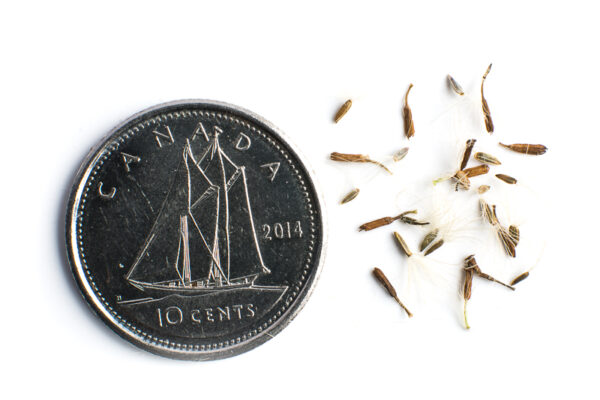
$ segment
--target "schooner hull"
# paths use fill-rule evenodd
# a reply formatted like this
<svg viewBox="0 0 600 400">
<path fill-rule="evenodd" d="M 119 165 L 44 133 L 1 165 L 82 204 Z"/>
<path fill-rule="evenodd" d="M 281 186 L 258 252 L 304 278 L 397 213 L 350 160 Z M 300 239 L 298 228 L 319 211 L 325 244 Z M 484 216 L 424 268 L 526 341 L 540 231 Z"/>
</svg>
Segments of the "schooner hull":
<svg viewBox="0 0 600 400">
<path fill-rule="evenodd" d="M 217 285 L 209 286 L 171 286 L 163 284 L 159 284 L 138 282 L 130 282 L 136 287 L 141 290 L 149 296 L 155 298 L 160 298 L 176 294 L 182 296 L 194 296 L 218 292 L 229 291 L 235 289 L 251 287 L 253 284 L 254 279 L 250 280 L 245 280 L 239 283 L 233 282 L 228 285 L 216 286 Z"/>
</svg>

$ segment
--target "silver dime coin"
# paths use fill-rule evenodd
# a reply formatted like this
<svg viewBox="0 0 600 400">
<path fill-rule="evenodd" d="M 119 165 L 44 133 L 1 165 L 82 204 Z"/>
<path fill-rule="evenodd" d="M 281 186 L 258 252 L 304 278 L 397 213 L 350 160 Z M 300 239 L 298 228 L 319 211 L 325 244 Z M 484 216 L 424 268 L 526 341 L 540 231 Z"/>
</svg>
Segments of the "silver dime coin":
<svg viewBox="0 0 600 400">
<path fill-rule="evenodd" d="M 213 101 L 183 101 L 159 105 L 135 115 L 117 127 L 90 153 L 77 174 L 68 205 L 66 230 L 67 250 L 73 274 L 87 302 L 108 326 L 135 345 L 158 354 L 176 358 L 205 360 L 232 356 L 248 350 L 264 342 L 280 331 L 301 309 L 316 282 L 320 270 L 325 237 L 322 205 L 310 172 L 279 130 L 259 116 L 235 106 Z"/>
</svg>

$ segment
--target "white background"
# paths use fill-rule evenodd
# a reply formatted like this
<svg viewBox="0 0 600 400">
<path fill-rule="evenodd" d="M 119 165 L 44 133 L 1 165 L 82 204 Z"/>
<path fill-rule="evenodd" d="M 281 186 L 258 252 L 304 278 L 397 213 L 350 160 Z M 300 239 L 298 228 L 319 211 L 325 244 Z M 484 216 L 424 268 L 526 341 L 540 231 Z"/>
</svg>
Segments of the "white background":
<svg viewBox="0 0 600 400">
<path fill-rule="evenodd" d="M 168 398 L 408 398 L 597 398 L 599 346 L 597 232 L 598 225 L 596 160 L 600 145 L 597 117 L 600 67 L 598 13 L 592 2 L 517 1 L 307 2 L 97 2 L 4 2 L 0 8 L 0 108 L 2 140 L 0 163 L 2 194 L 0 317 L 2 348 L 0 379 L 3 397 Z M 64 258 L 63 227 L 65 199 L 75 172 L 89 148 L 121 120 L 156 103 L 189 98 L 207 98 L 236 104 L 258 113 L 282 129 L 303 152 L 321 184 L 329 217 L 329 243 L 326 263 L 313 296 L 298 317 L 274 339 L 247 354 L 216 362 L 175 362 L 139 350 L 113 334 L 90 311 L 75 288 Z M 436 137 L 469 133 L 485 136 L 477 105 L 480 76 L 490 62 L 495 63 L 485 88 L 496 126 L 495 140 L 546 144 L 551 150 L 543 157 L 523 159 L 492 146 L 494 153 L 516 162 L 510 170 L 528 190 L 535 189 L 546 224 L 546 252 L 529 279 L 513 292 L 476 280 L 471 309 L 471 330 L 465 332 L 457 315 L 442 312 L 408 320 L 370 277 L 371 267 L 379 265 L 396 281 L 405 262 L 389 238 L 392 229 L 410 232 L 411 228 L 399 225 L 379 232 L 357 233 L 356 227 L 367 220 L 401 211 L 396 194 L 416 181 L 426 181 L 449 170 L 431 160 L 449 154 L 428 145 Z M 349 170 L 326 161 L 330 151 L 363 152 L 382 155 L 406 145 L 400 113 L 402 96 L 409 82 L 416 84 L 410 98 L 417 132 L 403 171 L 388 180 L 381 176 L 352 203 L 342 207 L 336 204 L 348 188 Z M 475 105 L 461 120 L 454 112 L 457 101 L 444 82 L 451 72 L 468 92 Z M 331 124 L 332 113 L 349 97 L 355 104 L 341 124 Z M 454 258 L 441 249 L 438 258 L 459 264 L 467 249 Z"/>
</svg>

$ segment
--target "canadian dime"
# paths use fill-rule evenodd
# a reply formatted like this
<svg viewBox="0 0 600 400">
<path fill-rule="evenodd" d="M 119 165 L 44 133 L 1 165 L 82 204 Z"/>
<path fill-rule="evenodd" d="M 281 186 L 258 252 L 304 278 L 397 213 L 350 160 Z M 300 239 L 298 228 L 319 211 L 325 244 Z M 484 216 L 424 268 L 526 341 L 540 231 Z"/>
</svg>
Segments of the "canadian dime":
<svg viewBox="0 0 600 400">
<path fill-rule="evenodd" d="M 117 127 L 90 153 L 77 174 L 68 205 L 66 233 L 68 256 L 74 276 L 86 300 L 97 314 L 117 333 L 138 346 L 155 353 L 175 358 L 203 360 L 228 357 L 248 350 L 264 342 L 280 331 L 300 310 L 315 284 L 320 270 L 325 239 L 322 205 L 309 171 L 278 129 L 258 116 L 235 106 L 213 101 L 184 101 L 159 105 L 135 115 Z"/>
</svg>

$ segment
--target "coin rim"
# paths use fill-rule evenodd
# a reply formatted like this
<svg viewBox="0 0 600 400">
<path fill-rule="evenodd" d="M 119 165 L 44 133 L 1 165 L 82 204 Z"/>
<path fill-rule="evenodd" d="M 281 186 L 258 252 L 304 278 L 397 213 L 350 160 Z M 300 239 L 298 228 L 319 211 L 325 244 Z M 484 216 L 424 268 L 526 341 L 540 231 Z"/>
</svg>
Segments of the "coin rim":
<svg viewBox="0 0 600 400">
<path fill-rule="evenodd" d="M 211 360 L 231 357 L 248 351 L 271 339 L 288 325 L 304 307 L 318 282 L 325 261 L 327 246 L 327 217 L 321 190 L 313 169 L 293 141 L 282 131 L 270 122 L 258 115 L 244 108 L 221 101 L 198 99 L 189 99 L 162 103 L 145 109 L 131 116 L 117 125 L 86 155 L 76 173 L 71 187 L 66 209 L 65 221 L 66 247 L 67 257 L 73 277 L 83 297 L 94 313 L 109 327 L 120 336 L 136 346 L 155 354 L 177 359 L 194 360 Z M 293 303 L 285 311 L 282 316 L 265 329 L 243 342 L 215 350 L 186 350 L 168 347 L 159 343 L 146 341 L 132 330 L 128 329 L 109 312 L 96 294 L 86 278 L 77 247 L 76 213 L 89 175 L 102 155 L 102 151 L 119 133 L 125 126 L 149 113 L 162 109 L 169 113 L 169 108 L 181 107 L 186 105 L 193 106 L 203 105 L 228 111 L 264 126 L 269 130 L 269 134 L 274 135 L 301 164 L 314 191 L 313 195 L 319 209 L 321 236 L 318 264 Z"/>
</svg>

